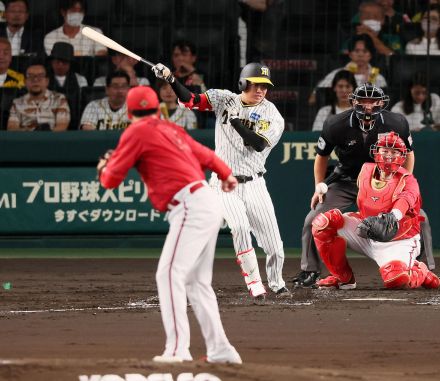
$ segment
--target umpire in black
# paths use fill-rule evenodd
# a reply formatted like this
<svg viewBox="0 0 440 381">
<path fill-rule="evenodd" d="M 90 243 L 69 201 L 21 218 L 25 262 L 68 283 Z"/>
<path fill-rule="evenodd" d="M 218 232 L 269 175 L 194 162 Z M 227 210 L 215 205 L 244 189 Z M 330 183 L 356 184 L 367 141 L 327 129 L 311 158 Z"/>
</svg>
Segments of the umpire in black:
<svg viewBox="0 0 440 381">
<path fill-rule="evenodd" d="M 404 166 L 409 172 L 413 171 L 415 159 L 412 149 L 412 139 L 407 121 L 402 115 L 384 110 L 389 102 L 389 97 L 385 95 L 382 89 L 368 82 L 356 88 L 350 97 L 353 108 L 336 115 L 330 115 L 325 122 L 316 149 L 316 156 L 314 166 L 315 185 L 324 181 L 328 186 L 328 192 L 324 195 L 315 192 L 311 200 L 311 210 L 306 217 L 302 233 L 302 245 L 301 270 L 293 279 L 293 287 L 313 287 L 320 274 L 321 262 L 312 238 L 311 227 L 312 220 L 320 213 L 336 208 L 343 211 L 355 203 L 358 192 L 357 178 L 363 163 L 374 161 L 370 155 L 370 148 L 378 139 L 379 134 L 394 131 L 402 138 L 409 152 Z M 432 270 L 435 266 L 432 251 L 432 240 L 431 231 L 426 214 L 422 211 L 425 221 L 421 224 L 424 249 L 428 266 Z M 326 177 L 330 155 L 334 149 L 339 161 L 332 172 Z"/>
</svg>

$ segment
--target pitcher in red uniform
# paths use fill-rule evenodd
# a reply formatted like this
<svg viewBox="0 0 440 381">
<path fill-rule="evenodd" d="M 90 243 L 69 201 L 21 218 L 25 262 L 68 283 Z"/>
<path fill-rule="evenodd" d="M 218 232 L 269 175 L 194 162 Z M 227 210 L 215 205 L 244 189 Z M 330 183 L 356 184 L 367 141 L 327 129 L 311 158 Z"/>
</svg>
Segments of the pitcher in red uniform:
<svg viewBox="0 0 440 381">
<path fill-rule="evenodd" d="M 228 363 L 241 364 L 242 360 L 236 350 L 228 341 L 221 322 L 216 297 L 211 285 L 214 255 L 218 232 L 222 222 L 222 212 L 218 197 L 205 180 L 204 170 L 209 169 L 217 173 L 222 183 L 222 189 L 226 192 L 233 190 L 237 184 L 237 180 L 231 173 L 231 169 L 209 149 L 192 139 L 179 125 L 159 119 L 159 102 L 156 93 L 149 87 L 140 86 L 129 90 L 127 97 L 127 111 L 132 123 L 122 134 L 118 145 L 114 152 L 105 156 L 99 163 L 97 167 L 101 184 L 106 188 L 115 188 L 122 182 L 131 168 L 135 167 L 146 184 L 152 205 L 160 211 L 168 210 L 170 227 L 160 258 L 156 275 L 162 320 L 166 335 L 165 350 L 162 355 L 155 356 L 153 360 L 157 362 L 174 362 L 191 361 L 190 344 L 190 331 L 187 313 L 187 298 L 201 327 L 207 350 L 207 361 L 213 363 Z"/>
<path fill-rule="evenodd" d="M 342 214 L 338 208 L 318 215 L 312 222 L 312 232 L 319 253 L 331 275 L 324 279 L 319 280 L 316 284 L 320 288 L 355 289 L 356 285 L 355 277 L 346 257 L 346 247 L 370 257 L 378 264 L 380 274 L 386 288 L 439 288 L 440 279 L 423 264 L 415 259 L 420 253 L 420 219 L 421 198 L 418 183 L 414 176 L 402 167 L 406 157 L 407 149 L 402 139 L 394 132 L 379 135 L 378 141 L 371 148 L 371 154 L 376 163 L 364 163 L 358 178 L 359 191 L 357 201 L 359 212 Z M 383 231 L 379 231 L 379 236 L 388 238 L 380 239 L 372 239 L 367 229 L 368 223 L 373 220 L 379 224 L 386 222 Z M 374 215 L 381 218 L 371 219 Z"/>
</svg>

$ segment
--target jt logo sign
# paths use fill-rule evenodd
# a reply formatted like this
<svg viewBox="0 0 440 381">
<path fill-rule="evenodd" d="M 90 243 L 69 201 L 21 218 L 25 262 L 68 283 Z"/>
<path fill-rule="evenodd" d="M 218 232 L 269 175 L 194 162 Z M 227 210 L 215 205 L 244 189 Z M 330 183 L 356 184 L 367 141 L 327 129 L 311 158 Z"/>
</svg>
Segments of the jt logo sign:
<svg viewBox="0 0 440 381">
<path fill-rule="evenodd" d="M 283 142 L 283 158 L 280 164 L 284 164 L 290 161 L 291 159 L 296 160 L 315 160 L 315 148 L 318 143 L 312 142 L 314 143 L 308 142 Z M 332 152 L 331 157 L 333 159 L 337 159 L 337 158 L 334 152 Z"/>
</svg>

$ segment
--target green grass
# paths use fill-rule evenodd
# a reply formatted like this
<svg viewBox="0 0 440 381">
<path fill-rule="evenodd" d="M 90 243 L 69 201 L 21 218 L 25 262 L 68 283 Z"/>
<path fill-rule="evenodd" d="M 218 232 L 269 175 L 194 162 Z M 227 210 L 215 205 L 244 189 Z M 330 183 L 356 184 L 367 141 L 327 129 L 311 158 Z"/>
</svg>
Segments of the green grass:
<svg viewBox="0 0 440 381">
<path fill-rule="evenodd" d="M 64 248 L 28 248 L 24 249 L 20 248 L 0 248 L 0 258 L 158 258 L 161 249 L 157 248 L 132 249 L 126 248 Z M 218 248 L 216 251 L 216 258 L 234 258 L 234 252 L 232 248 Z M 300 258 L 300 248 L 286 248 L 285 253 L 287 258 Z M 434 257 L 440 257 L 440 250 L 434 250 Z M 259 257 L 264 257 L 264 253 L 260 250 L 256 250 Z M 357 253 L 349 252 L 348 254 L 350 257 L 359 256 Z"/>
</svg>

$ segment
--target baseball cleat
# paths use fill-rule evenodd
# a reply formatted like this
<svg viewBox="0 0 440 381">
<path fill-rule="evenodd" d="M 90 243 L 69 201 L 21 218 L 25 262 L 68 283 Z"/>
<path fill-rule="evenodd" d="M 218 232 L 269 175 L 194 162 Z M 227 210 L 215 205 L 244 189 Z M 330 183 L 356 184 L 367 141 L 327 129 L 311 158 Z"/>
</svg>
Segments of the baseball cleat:
<svg viewBox="0 0 440 381">
<path fill-rule="evenodd" d="M 323 279 L 317 281 L 316 284 L 317 285 L 319 289 L 334 289 L 347 290 L 356 289 L 357 285 L 353 274 L 349 281 L 345 283 L 340 281 L 338 278 L 332 275 L 329 275 L 329 276 Z"/>
<path fill-rule="evenodd" d="M 316 287 L 316 283 L 320 276 L 320 272 L 316 271 L 300 271 L 292 280 L 294 289 L 295 288 L 314 288 Z"/>
<path fill-rule="evenodd" d="M 153 359 L 154 362 L 163 363 L 182 363 L 183 361 L 183 359 L 181 357 L 175 356 L 157 355 L 159 356 L 155 356 Z"/>
<path fill-rule="evenodd" d="M 259 295 L 255 297 L 253 297 L 253 304 L 258 305 L 265 305 L 265 301 L 266 297 L 265 294 L 260 294 L 262 295 Z"/>
<path fill-rule="evenodd" d="M 242 360 L 240 356 L 234 347 L 231 346 L 228 350 L 216 355 L 207 356 L 206 361 L 206 362 L 211 363 L 235 364 L 242 364 Z"/>
<path fill-rule="evenodd" d="M 281 288 L 275 292 L 276 296 L 276 298 L 288 298 L 292 297 L 292 293 L 285 287 L 283 287 Z"/>
</svg>

